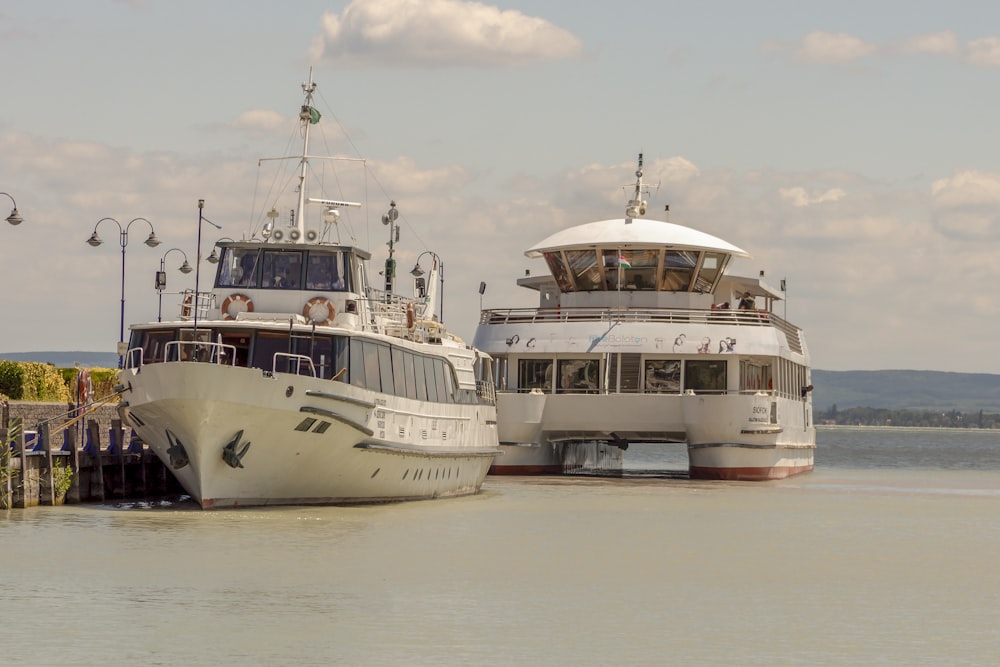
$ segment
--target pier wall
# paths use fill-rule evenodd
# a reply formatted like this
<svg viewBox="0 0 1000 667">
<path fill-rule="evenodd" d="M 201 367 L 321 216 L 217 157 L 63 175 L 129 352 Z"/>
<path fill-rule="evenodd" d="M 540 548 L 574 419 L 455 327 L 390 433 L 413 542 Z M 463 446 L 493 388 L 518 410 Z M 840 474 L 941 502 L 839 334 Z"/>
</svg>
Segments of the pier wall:
<svg viewBox="0 0 1000 667">
<path fill-rule="evenodd" d="M 0 406 L 0 509 L 81 503 L 147 500 L 183 494 L 183 490 L 172 473 L 141 440 L 133 439 L 131 431 L 123 428 L 115 406 L 101 406 L 77 418 L 74 406 L 60 403 L 15 402 Z M 18 425 L 22 426 L 10 437 L 11 429 Z"/>
</svg>

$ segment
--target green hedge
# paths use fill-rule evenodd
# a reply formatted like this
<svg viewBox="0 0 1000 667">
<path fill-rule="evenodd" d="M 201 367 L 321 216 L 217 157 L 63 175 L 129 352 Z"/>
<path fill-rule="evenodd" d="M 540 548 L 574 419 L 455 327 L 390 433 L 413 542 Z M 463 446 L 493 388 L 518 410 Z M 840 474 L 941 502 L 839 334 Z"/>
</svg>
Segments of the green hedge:
<svg viewBox="0 0 1000 667">
<path fill-rule="evenodd" d="M 80 369 L 72 368 L 57 368 L 53 365 L 36 362 L 23 362 L 0 360 L 0 394 L 11 400 L 17 400 L 47 402 L 70 402 L 76 400 L 77 377 Z M 92 399 L 98 399 L 111 395 L 114 391 L 117 369 L 92 368 L 86 369 L 90 375 L 92 388 Z"/>
</svg>

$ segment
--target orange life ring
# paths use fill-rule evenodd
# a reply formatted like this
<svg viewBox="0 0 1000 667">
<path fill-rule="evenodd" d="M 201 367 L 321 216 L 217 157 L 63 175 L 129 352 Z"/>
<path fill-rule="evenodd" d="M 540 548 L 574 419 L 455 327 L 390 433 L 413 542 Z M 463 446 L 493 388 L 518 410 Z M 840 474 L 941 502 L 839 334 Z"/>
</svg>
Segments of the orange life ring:
<svg viewBox="0 0 1000 667">
<path fill-rule="evenodd" d="M 411 330 L 414 328 L 415 318 L 414 308 L 413 304 L 409 304 L 406 309 L 406 314 L 407 328 Z"/>
<path fill-rule="evenodd" d="M 191 316 L 193 300 L 193 295 L 189 293 L 184 296 L 181 311 L 181 316 L 186 318 Z"/>
<path fill-rule="evenodd" d="M 92 392 L 92 383 L 87 369 L 82 369 L 78 372 L 77 385 L 77 400 L 80 405 L 86 405 L 90 403 Z"/>
<path fill-rule="evenodd" d="M 238 293 L 234 293 L 225 299 L 221 307 L 221 312 L 224 320 L 234 320 L 239 313 L 244 312 L 254 312 L 254 307 L 253 302 L 248 296 Z"/>
<path fill-rule="evenodd" d="M 325 325 L 330 323 L 334 318 L 336 311 L 333 302 L 323 297 L 315 297 L 307 301 L 303 309 L 303 316 L 310 322 L 320 325 Z"/>
</svg>

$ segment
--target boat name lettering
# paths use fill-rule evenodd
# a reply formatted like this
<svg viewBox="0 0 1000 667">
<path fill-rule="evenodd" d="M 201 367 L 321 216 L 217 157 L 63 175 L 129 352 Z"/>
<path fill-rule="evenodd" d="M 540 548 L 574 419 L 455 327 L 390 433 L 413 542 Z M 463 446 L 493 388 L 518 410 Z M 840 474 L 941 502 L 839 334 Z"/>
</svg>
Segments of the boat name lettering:
<svg viewBox="0 0 1000 667">
<path fill-rule="evenodd" d="M 648 338 L 644 336 L 622 335 L 590 335 L 590 341 L 592 345 L 606 344 L 619 345 L 642 345 L 648 343 Z"/>
<path fill-rule="evenodd" d="M 752 411 L 755 415 L 758 414 L 769 414 L 769 407 L 765 406 L 753 406 Z"/>
</svg>

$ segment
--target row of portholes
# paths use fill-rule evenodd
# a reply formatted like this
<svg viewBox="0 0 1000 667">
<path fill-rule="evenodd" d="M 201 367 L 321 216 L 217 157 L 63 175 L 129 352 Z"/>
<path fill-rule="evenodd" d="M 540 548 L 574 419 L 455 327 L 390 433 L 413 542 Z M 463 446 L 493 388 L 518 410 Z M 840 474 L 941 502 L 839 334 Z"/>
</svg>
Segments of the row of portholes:
<svg viewBox="0 0 1000 667">
<path fill-rule="evenodd" d="M 446 469 L 440 468 L 433 469 L 433 480 L 446 479 L 451 479 L 452 475 L 452 467 Z M 417 469 L 414 473 L 411 479 L 414 481 L 431 480 L 432 469 Z M 410 469 L 407 469 L 402 476 L 402 480 L 406 480 L 410 473 Z M 455 469 L 455 478 L 459 477 L 460 469 Z"/>
</svg>

